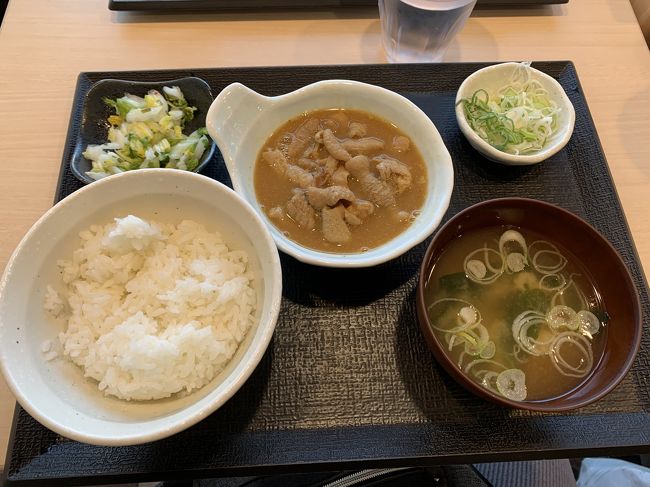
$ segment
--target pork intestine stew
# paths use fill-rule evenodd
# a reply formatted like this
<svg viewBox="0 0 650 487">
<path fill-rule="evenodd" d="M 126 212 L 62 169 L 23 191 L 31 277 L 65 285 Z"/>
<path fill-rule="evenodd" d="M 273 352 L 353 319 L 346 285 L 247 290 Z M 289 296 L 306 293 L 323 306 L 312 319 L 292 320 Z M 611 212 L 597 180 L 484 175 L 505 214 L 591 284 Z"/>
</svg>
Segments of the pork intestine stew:
<svg viewBox="0 0 650 487">
<path fill-rule="evenodd" d="M 306 247 L 323 251 L 343 253 L 358 253 L 383 244 L 404 231 L 418 216 L 426 196 L 427 180 L 426 168 L 421 155 L 410 139 L 392 124 L 365 112 L 338 109 L 308 112 L 284 124 L 271 136 L 258 155 L 255 168 L 254 183 L 258 202 L 273 224 L 289 238 Z"/>
<path fill-rule="evenodd" d="M 428 316 L 434 332 L 451 361 L 472 380 L 495 393 L 516 401 L 543 401 L 564 395 L 580 385 L 590 374 L 602 355 L 608 318 L 601 295 L 586 269 L 568 251 L 541 235 L 515 228 L 492 227 L 468 232 L 450 243 L 436 262 L 425 287 L 425 300 Z"/>
</svg>

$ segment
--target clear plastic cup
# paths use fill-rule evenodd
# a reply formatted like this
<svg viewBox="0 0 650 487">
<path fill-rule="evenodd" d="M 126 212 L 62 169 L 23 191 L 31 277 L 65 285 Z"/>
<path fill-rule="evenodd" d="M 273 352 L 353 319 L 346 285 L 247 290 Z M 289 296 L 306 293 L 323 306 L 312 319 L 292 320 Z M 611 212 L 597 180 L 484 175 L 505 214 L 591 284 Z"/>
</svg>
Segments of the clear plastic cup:
<svg viewBox="0 0 650 487">
<path fill-rule="evenodd" d="M 462 27 L 474 8 L 476 0 L 379 0 L 379 9 L 381 21 L 383 45 L 389 62 L 437 62 L 441 60 L 444 53 L 450 42 Z"/>
</svg>

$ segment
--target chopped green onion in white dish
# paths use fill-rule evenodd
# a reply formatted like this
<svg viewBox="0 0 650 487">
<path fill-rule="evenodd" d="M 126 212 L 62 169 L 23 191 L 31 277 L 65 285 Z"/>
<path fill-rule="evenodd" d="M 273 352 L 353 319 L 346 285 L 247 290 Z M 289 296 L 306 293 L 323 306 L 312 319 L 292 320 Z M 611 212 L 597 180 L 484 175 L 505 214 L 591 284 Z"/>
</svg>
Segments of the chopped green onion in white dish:
<svg viewBox="0 0 650 487">
<path fill-rule="evenodd" d="M 206 128 L 201 128 L 188 135 L 183 134 L 184 125 L 194 118 L 195 107 L 189 106 L 180 88 L 176 86 L 171 87 L 165 86 L 162 94 L 156 90 L 151 90 L 143 97 L 127 94 L 117 99 L 104 98 L 104 102 L 115 110 L 115 114 L 108 117 L 107 121 L 110 125 L 108 132 L 108 142 L 100 145 L 88 145 L 82 156 L 92 162 L 92 169 L 86 173 L 90 178 L 97 180 L 110 175 L 136 169 L 151 168 L 171 168 L 192 171 L 197 168 L 202 156 L 211 144 Z"/>
<path fill-rule="evenodd" d="M 558 116 L 561 110 L 541 82 L 530 75 L 528 63 L 522 63 L 513 73 L 511 78 L 497 90 L 476 89 L 473 94 L 460 100 L 467 123 L 481 138 L 500 151 L 516 155 L 533 154 L 543 149 L 558 129 Z"/>
</svg>

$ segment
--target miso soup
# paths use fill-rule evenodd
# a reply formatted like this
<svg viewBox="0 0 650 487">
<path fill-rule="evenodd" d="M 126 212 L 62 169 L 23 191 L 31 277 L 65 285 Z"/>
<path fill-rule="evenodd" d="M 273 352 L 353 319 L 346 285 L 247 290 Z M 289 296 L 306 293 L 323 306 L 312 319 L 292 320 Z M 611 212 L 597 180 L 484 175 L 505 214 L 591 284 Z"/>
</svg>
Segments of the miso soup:
<svg viewBox="0 0 650 487">
<path fill-rule="evenodd" d="M 425 301 L 429 318 L 435 333 L 453 363 L 475 382 L 496 393 L 513 400 L 542 401 L 558 397 L 570 392 L 587 379 L 602 356 L 607 325 L 609 319 L 599 290 L 586 268 L 570 252 L 543 236 L 527 230 L 511 227 L 492 227 L 468 232 L 453 241 L 445 248 L 432 269 L 425 288 Z"/>
<path fill-rule="evenodd" d="M 394 125 L 369 113 L 345 109 L 311 111 L 288 121 L 272 134 L 258 155 L 254 171 L 254 183 L 257 200 L 270 221 L 289 238 L 306 247 L 329 252 L 359 253 L 383 244 L 401 233 L 418 217 L 427 193 L 427 172 L 422 156 L 411 140 Z"/>
</svg>

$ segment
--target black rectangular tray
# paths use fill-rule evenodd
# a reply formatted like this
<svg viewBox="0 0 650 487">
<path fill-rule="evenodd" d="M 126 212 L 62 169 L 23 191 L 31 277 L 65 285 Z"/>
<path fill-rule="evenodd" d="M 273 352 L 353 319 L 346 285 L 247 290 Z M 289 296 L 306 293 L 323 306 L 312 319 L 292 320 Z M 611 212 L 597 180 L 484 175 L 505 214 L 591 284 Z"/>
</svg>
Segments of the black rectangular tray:
<svg viewBox="0 0 650 487">
<path fill-rule="evenodd" d="M 262 362 L 242 389 L 216 413 L 188 430 L 165 440 L 134 447 L 98 447 L 67 440 L 44 428 L 20 408 L 16 409 L 5 473 L 9 485 L 70 485 L 108 482 L 264 474 L 298 471 L 477 462 L 596 455 L 615 455 L 650 452 L 650 347 L 647 320 L 650 315 L 647 286 L 573 63 L 565 61 L 533 63 L 535 67 L 559 80 L 576 109 L 576 129 L 567 147 L 542 164 L 525 167 L 506 167 L 489 162 L 472 149 L 459 131 L 454 117 L 454 98 L 461 80 L 485 64 L 365 65 L 83 73 L 79 75 L 57 193 L 57 201 L 81 187 L 68 168 L 78 134 L 84 95 L 93 83 L 104 78 L 163 80 L 195 75 L 206 80 L 215 94 L 231 82 L 240 81 L 266 95 L 277 95 L 325 78 L 348 78 L 384 86 L 410 98 L 432 118 L 452 155 L 455 171 L 455 186 L 447 218 L 473 203 L 492 198 L 518 195 L 541 199 L 561 206 L 588 220 L 614 244 L 631 271 L 641 297 L 646 328 L 640 352 L 629 374 L 613 392 L 593 405 L 571 412 L 546 414 L 507 409 L 482 401 L 459 386 L 436 364 L 419 331 L 415 311 L 415 288 L 419 266 L 428 241 L 389 263 L 371 269 L 343 270 L 310 267 L 282 254 L 284 292 L 281 312 L 274 338 Z M 230 183 L 219 153 L 204 171 L 207 176 Z"/>
<path fill-rule="evenodd" d="M 216 12 L 237 10 L 241 11 L 279 9 L 309 9 L 363 6 L 377 6 L 377 0 L 109 0 L 109 10 L 164 11 L 211 11 Z M 555 4 L 568 3 L 569 0 L 477 0 L 477 6 L 502 6 L 515 7 L 548 4 Z"/>
</svg>

